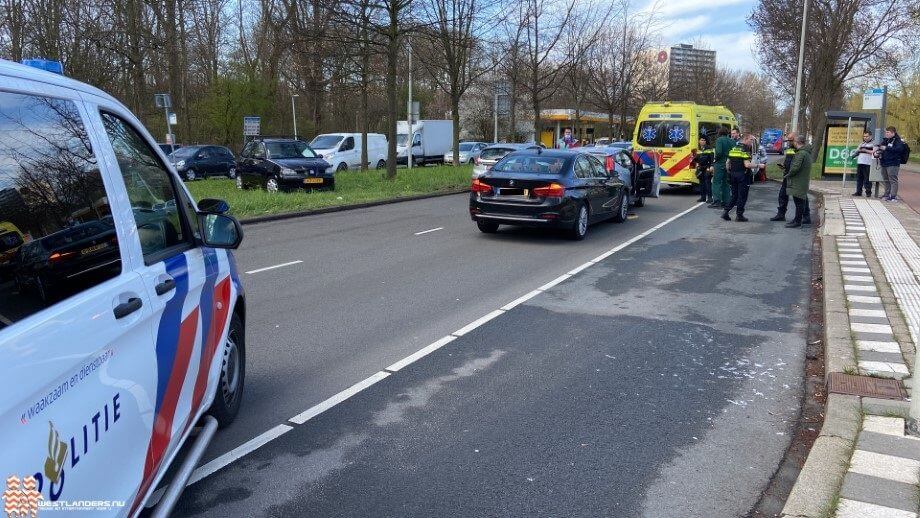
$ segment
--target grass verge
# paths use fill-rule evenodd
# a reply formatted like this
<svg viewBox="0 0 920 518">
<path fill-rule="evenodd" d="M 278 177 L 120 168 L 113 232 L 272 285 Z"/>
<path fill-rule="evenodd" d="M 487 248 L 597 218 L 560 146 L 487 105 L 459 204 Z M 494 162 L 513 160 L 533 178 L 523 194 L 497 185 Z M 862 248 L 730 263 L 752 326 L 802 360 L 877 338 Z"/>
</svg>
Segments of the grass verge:
<svg viewBox="0 0 920 518">
<path fill-rule="evenodd" d="M 229 203 L 232 215 L 242 218 L 302 211 L 386 200 L 402 197 L 447 192 L 470 186 L 472 171 L 472 166 L 432 166 L 410 169 L 400 168 L 395 179 L 387 180 L 382 172 L 375 170 L 365 172 L 357 171 L 348 171 L 336 174 L 336 191 L 312 192 L 300 191 L 269 194 L 262 190 L 238 190 L 231 179 L 209 179 L 186 183 L 196 201 L 207 197 L 222 199 Z"/>
</svg>

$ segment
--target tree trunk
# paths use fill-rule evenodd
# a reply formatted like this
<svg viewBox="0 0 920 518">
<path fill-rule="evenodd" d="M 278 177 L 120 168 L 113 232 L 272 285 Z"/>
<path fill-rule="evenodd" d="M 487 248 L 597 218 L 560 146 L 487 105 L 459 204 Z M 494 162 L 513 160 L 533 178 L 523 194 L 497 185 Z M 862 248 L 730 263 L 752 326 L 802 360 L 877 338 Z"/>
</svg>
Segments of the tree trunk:
<svg viewBox="0 0 920 518">
<path fill-rule="evenodd" d="M 390 27 L 389 40 L 387 48 L 387 76 L 386 80 L 387 114 L 388 158 L 386 177 L 390 179 L 395 179 L 397 174 L 396 163 L 396 131 L 398 112 L 397 83 L 396 85 L 399 50 L 399 44 L 397 20 L 398 13 L 391 9 L 390 16 Z"/>
<path fill-rule="evenodd" d="M 451 94 L 451 105 L 453 126 L 452 130 L 452 151 L 453 155 L 452 160 L 455 167 L 459 165 L 459 145 L 460 123 L 460 116 L 459 112 L 460 96 L 459 91 L 453 86 Z"/>
<path fill-rule="evenodd" d="M 361 131 L 362 135 L 361 154 L 361 170 L 365 171 L 369 168 L 368 149 L 368 91 L 369 87 L 368 74 L 369 63 L 368 48 L 363 49 L 361 77 Z M 365 33 L 365 42 L 366 40 L 366 31 Z"/>
</svg>

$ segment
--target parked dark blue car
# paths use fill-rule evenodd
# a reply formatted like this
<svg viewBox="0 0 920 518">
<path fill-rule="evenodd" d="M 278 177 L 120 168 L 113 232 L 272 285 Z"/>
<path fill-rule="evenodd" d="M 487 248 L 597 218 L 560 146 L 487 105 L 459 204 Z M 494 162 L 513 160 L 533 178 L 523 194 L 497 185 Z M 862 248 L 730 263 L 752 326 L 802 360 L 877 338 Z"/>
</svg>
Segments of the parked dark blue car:
<svg viewBox="0 0 920 518">
<path fill-rule="evenodd" d="M 619 222 L 627 220 L 629 188 L 619 177 L 610 174 L 599 160 L 586 152 L 575 150 L 549 150 L 537 149 L 511 153 L 494 165 L 488 173 L 473 180 L 469 208 L 471 217 L 483 233 L 495 233 L 503 225 L 557 228 L 566 230 L 573 239 L 582 240 L 587 233 L 589 224 L 609 219 Z"/>
</svg>

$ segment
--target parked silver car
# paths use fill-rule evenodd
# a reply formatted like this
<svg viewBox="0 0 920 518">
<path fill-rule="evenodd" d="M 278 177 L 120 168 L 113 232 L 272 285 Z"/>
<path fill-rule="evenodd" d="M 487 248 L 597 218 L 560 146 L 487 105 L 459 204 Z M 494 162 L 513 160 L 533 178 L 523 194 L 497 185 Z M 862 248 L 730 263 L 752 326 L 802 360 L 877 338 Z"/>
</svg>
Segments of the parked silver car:
<svg viewBox="0 0 920 518">
<path fill-rule="evenodd" d="M 483 142 L 461 142 L 459 145 L 459 151 L 458 158 L 460 164 L 471 164 L 475 163 L 475 159 L 479 157 L 482 150 L 490 144 Z M 452 164 L 454 152 L 451 148 L 444 156 L 444 164 Z"/>
<path fill-rule="evenodd" d="M 475 160 L 475 165 L 473 169 L 473 179 L 485 174 L 490 170 L 493 165 L 511 152 L 528 149 L 536 149 L 541 146 L 533 143 L 522 144 L 518 143 L 501 143 L 490 145 L 481 150 L 480 154 Z"/>
</svg>

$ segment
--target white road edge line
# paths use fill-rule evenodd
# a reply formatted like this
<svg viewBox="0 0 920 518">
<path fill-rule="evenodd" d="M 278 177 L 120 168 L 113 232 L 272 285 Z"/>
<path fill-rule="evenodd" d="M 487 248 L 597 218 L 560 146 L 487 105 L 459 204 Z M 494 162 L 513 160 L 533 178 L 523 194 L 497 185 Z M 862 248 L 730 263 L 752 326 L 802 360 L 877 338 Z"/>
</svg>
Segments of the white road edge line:
<svg viewBox="0 0 920 518">
<path fill-rule="evenodd" d="M 380 371 L 365 379 L 330 397 L 320 403 L 293 417 L 287 420 L 293 423 L 301 425 L 320 414 L 344 401 L 389 376 L 390 373 Z"/>
<path fill-rule="evenodd" d="M 536 289 L 510 302 L 504 306 L 499 309 L 506 311 L 508 311 L 521 304 L 544 292 L 540 290 Z"/>
<path fill-rule="evenodd" d="M 597 263 L 705 204 L 699 203 L 686 210 L 633 237 L 594 259 L 526 294 L 498 309 L 491 312 L 450 334 L 436 341 L 369 377 L 334 395 L 320 403 L 289 419 L 288 422 L 301 425 L 400 370 L 497 317 L 505 313 L 512 308 L 548 290 L 592 265 Z M 189 479 L 187 487 L 208 476 L 294 428 L 288 424 L 280 424 L 275 427 L 197 468 Z M 152 494 L 145 505 L 150 508 L 159 501 L 165 488 L 161 488 Z M 298 260 L 288 263 L 246 272 L 253 273 L 303 262 Z"/>
<path fill-rule="evenodd" d="M 431 229 L 422 231 L 414 233 L 415 236 L 417 236 L 437 231 L 442 230 L 445 228 L 443 227 L 438 227 Z"/>
<path fill-rule="evenodd" d="M 244 272 L 247 274 L 252 274 L 279 268 L 296 264 L 303 263 L 303 260 L 298 260 L 276 265 L 271 266 L 257 269 Z"/>
<path fill-rule="evenodd" d="M 387 371 L 396 372 L 435 351 L 447 344 L 456 339 L 456 336 L 448 335 L 432 343 L 420 350 L 394 363 L 385 369 Z"/>
<path fill-rule="evenodd" d="M 472 322 L 452 333 L 453 336 L 458 337 L 465 335 L 480 326 L 506 312 L 498 308 L 497 309 Z"/>
<path fill-rule="evenodd" d="M 186 485 L 188 487 L 212 474 L 293 429 L 289 424 L 279 424 L 235 448 L 196 468 L 192 473 Z M 150 508 L 157 504 L 165 491 L 165 486 L 152 493 L 145 503 L 145 507 Z"/>
</svg>

